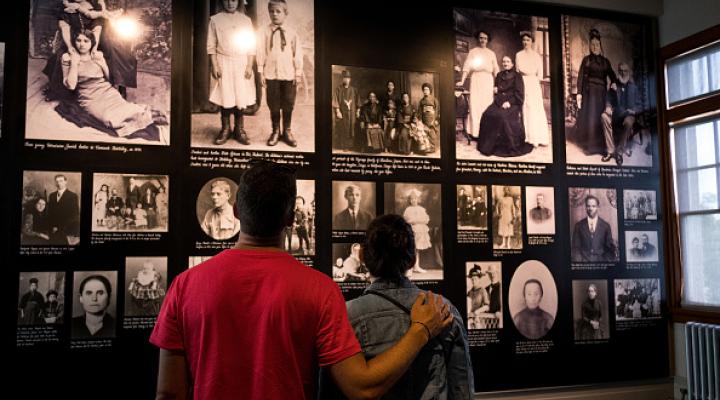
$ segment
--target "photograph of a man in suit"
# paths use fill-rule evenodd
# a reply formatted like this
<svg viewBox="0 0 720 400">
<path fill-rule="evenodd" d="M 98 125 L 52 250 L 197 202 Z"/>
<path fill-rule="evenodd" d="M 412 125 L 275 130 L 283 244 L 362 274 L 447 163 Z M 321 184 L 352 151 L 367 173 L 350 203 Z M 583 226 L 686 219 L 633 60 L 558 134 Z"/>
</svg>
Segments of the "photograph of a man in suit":
<svg viewBox="0 0 720 400">
<path fill-rule="evenodd" d="M 647 259 L 655 259 L 657 256 L 657 252 L 656 248 L 649 240 L 649 236 L 646 234 L 641 234 L 641 241 L 640 252 L 639 257 Z"/>
<path fill-rule="evenodd" d="M 551 218 L 552 216 L 552 212 L 549 208 L 545 206 L 545 201 L 544 194 L 538 193 L 536 197 L 536 207 L 533 207 L 530 211 L 530 216 L 532 220 L 538 223 L 541 223 Z"/>
<path fill-rule="evenodd" d="M 598 198 L 592 195 L 588 195 L 585 199 L 585 206 L 587 217 L 579 221 L 575 224 L 572 236 L 572 242 L 571 257 L 573 262 L 610 262 L 617 261 L 617 251 L 612 235 L 611 225 L 598 215 L 600 204 Z"/>
<path fill-rule="evenodd" d="M 333 216 L 332 229 L 338 230 L 364 231 L 372 220 L 374 218 L 372 214 L 364 210 L 360 209 L 360 205 L 362 197 L 361 189 L 357 185 L 351 184 L 345 188 L 344 197 L 347 202 L 347 207 L 342 211 Z"/>
<path fill-rule="evenodd" d="M 54 244 L 69 245 L 68 236 L 78 236 L 79 232 L 79 204 L 78 195 L 67 189 L 67 180 L 66 176 L 62 174 L 58 174 L 54 178 L 57 191 L 52 192 L 48 197 L 47 202 L 47 210 L 50 229 L 50 243 Z"/>
</svg>

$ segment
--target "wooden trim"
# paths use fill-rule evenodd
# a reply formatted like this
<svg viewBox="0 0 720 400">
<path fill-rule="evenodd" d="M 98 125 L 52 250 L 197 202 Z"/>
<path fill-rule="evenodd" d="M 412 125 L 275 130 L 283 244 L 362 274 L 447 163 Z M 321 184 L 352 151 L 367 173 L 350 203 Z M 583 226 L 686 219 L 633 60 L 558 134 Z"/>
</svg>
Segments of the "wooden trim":
<svg viewBox="0 0 720 400">
<path fill-rule="evenodd" d="M 707 308 L 683 306 L 681 302 L 683 289 L 682 254 L 680 243 L 679 215 L 675 205 L 674 192 L 675 186 L 671 159 L 670 124 L 676 122 L 720 109 L 720 94 L 715 94 L 668 109 L 666 95 L 665 64 L 668 59 L 714 42 L 720 40 L 720 24 L 686 38 L 662 47 L 658 55 L 657 91 L 659 103 L 658 124 L 661 181 L 660 186 L 665 218 L 664 242 L 665 266 L 667 279 L 668 307 L 673 322 L 684 322 L 695 321 L 720 324 L 720 308 Z"/>
<path fill-rule="evenodd" d="M 664 66 L 664 61 L 668 59 L 716 41 L 720 38 L 720 24 L 704 30 L 688 37 L 669 44 L 661 48 L 659 53 L 661 61 L 660 66 Z"/>
</svg>

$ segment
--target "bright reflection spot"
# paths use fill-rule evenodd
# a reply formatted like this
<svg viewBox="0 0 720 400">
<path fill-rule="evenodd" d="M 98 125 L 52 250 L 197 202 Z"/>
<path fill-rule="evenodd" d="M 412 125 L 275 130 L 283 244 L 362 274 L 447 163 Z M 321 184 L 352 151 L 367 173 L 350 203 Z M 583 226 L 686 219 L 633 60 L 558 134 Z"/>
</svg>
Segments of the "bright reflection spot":
<svg viewBox="0 0 720 400">
<path fill-rule="evenodd" d="M 141 29 L 140 26 L 136 20 L 132 18 L 124 16 L 114 20 L 113 25 L 114 30 L 124 39 L 128 40 L 137 38 L 140 34 Z"/>
<path fill-rule="evenodd" d="M 246 52 L 254 49 L 256 45 L 254 32 L 251 30 L 242 30 L 234 33 L 232 38 L 232 42 L 236 49 L 240 51 Z"/>
</svg>

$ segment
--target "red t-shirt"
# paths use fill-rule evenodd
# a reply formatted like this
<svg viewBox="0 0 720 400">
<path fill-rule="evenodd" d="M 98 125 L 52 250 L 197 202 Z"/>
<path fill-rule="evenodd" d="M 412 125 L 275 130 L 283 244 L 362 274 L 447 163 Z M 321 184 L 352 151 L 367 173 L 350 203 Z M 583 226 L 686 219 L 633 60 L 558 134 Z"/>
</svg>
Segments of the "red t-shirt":
<svg viewBox="0 0 720 400">
<path fill-rule="evenodd" d="M 287 253 L 255 250 L 226 250 L 213 258 L 181 274 L 172 282 L 150 339 L 151 343 L 163 349 L 184 351 L 193 381 L 194 399 L 311 399 L 316 391 L 318 366 L 332 365 L 360 352 L 361 348 L 349 323 L 343 298 L 337 285 L 327 276 L 298 262 Z"/>
</svg>

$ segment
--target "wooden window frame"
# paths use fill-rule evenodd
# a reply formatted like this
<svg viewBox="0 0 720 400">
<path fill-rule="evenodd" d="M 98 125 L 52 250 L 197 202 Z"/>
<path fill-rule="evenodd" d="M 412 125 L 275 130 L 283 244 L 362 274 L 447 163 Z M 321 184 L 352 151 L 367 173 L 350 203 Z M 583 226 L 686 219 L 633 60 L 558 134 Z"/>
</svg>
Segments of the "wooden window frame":
<svg viewBox="0 0 720 400">
<path fill-rule="evenodd" d="M 680 242 L 679 214 L 674 199 L 675 187 L 671 146 L 671 125 L 689 122 L 699 117 L 720 111 L 720 93 L 717 92 L 668 108 L 666 96 L 665 65 L 668 60 L 720 40 L 720 24 L 660 48 L 657 81 L 659 108 L 659 135 L 661 178 L 661 193 L 666 223 L 664 233 L 667 284 L 668 290 L 668 305 L 672 322 L 695 321 L 720 324 L 720 307 L 682 305 L 683 275 Z"/>
</svg>

